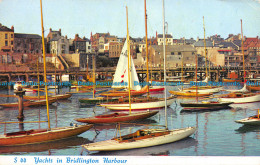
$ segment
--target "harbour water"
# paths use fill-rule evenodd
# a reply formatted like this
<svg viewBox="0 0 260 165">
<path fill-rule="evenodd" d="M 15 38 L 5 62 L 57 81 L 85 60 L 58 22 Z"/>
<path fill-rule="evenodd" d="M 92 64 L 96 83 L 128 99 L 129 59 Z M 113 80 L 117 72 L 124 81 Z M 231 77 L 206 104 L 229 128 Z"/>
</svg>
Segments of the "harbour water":
<svg viewBox="0 0 260 165">
<path fill-rule="evenodd" d="M 185 102 L 195 100 L 195 98 L 177 98 L 175 102 L 167 109 L 169 129 L 173 129 L 190 126 L 196 126 L 197 130 L 193 136 L 174 143 L 140 149 L 136 149 L 114 152 L 89 152 L 82 148 L 80 145 L 88 143 L 111 139 L 115 136 L 116 132 L 115 125 L 106 125 L 98 126 L 76 137 L 47 143 L 13 147 L 0 147 L 0 155 L 71 155 L 75 156 L 84 155 L 122 155 L 127 156 L 134 155 L 136 156 L 151 155 L 186 156 L 260 156 L 260 145 L 258 145 L 260 137 L 260 127 L 246 127 L 233 121 L 257 114 L 255 109 L 259 108 L 260 103 L 238 104 L 231 104 L 232 108 L 215 111 L 207 111 L 187 113 L 188 112 L 181 112 L 180 102 Z M 88 97 L 92 96 L 81 96 L 73 96 L 69 99 L 50 106 L 50 111 L 51 127 L 55 127 L 68 126 L 72 123 L 77 123 L 73 119 L 82 117 L 86 117 L 104 113 L 110 111 L 98 106 L 94 107 L 81 107 L 77 98 Z M 46 107 L 35 108 L 25 108 L 24 113 L 25 117 L 25 121 L 30 121 L 47 120 Z M 4 109 L 0 111 L 0 121 L 17 121 L 18 109 Z M 164 109 L 160 109 L 157 115 L 145 120 L 137 122 L 144 124 L 164 125 Z M 121 127 L 121 135 L 127 134 L 147 126 L 133 125 L 123 125 Z M 42 128 L 47 128 L 47 123 L 24 123 L 24 130 Z M 19 131 L 19 124 L 6 124 L 6 132 Z M 15 98 L 8 98 L 0 97 L 0 103 L 10 102 L 14 102 Z M 1 90 L 0 94 L 13 94 L 13 91 Z M 5 130 L 5 124 L 0 125 L 0 134 L 3 134 Z M 156 97 L 163 97 L 163 93 L 152 94 Z M 167 90 L 175 90 L 179 87 L 171 86 Z M 68 88 L 63 88 L 62 93 L 68 92 Z"/>
</svg>

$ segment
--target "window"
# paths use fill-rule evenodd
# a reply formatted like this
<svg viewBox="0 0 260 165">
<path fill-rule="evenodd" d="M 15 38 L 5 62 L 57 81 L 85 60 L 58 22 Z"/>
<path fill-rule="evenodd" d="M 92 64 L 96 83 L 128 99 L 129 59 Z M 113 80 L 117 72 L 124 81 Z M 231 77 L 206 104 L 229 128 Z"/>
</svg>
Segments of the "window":
<svg viewBox="0 0 260 165">
<path fill-rule="evenodd" d="M 5 41 L 5 46 L 8 46 L 8 41 Z"/>
<path fill-rule="evenodd" d="M 171 55 L 174 55 L 174 52 L 171 52 Z"/>
<path fill-rule="evenodd" d="M 11 41 L 11 45 L 13 45 L 13 41 Z"/>
<path fill-rule="evenodd" d="M 5 34 L 5 39 L 8 39 L 8 34 Z"/>
<path fill-rule="evenodd" d="M 181 52 L 178 52 L 178 55 L 181 55 Z"/>
<path fill-rule="evenodd" d="M 13 38 L 13 34 L 11 34 L 11 38 Z"/>
</svg>

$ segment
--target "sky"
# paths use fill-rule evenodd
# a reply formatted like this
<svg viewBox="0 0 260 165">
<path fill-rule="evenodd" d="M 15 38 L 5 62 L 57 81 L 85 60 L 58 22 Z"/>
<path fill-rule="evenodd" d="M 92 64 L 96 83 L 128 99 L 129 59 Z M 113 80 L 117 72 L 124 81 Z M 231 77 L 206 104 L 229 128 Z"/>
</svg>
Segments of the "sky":
<svg viewBox="0 0 260 165">
<path fill-rule="evenodd" d="M 127 29 L 126 26 L 126 5 L 128 6 L 129 32 L 132 37 L 141 37 L 145 36 L 144 0 L 43 0 L 43 17 L 45 32 L 45 37 L 48 33 L 50 28 L 53 30 L 61 30 L 63 36 L 67 35 L 70 38 L 74 38 L 75 34 L 89 38 L 91 33 L 104 33 L 108 32 L 119 37 L 125 37 Z M 227 39 L 228 34 L 236 34 L 241 33 L 241 26 L 240 19 L 243 19 L 243 32 L 245 36 L 250 37 L 260 36 L 260 0 L 165 0 L 165 20 L 168 25 L 168 33 L 173 35 L 173 38 L 179 38 L 183 37 L 188 38 L 203 38 L 203 15 L 205 19 L 206 37 L 218 34 Z M 0 23 L 5 26 L 9 27 L 14 26 L 15 33 L 41 34 L 40 0 L 0 0 Z M 148 30 L 148 37 L 154 37 L 156 33 L 163 34 L 162 0 L 147 0 Z"/>
</svg>

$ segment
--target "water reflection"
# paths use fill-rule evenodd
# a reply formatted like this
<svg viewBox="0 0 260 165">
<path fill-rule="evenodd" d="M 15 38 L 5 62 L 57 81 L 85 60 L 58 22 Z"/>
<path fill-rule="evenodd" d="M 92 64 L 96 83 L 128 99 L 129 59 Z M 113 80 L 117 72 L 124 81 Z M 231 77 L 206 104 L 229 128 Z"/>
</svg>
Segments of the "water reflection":
<svg viewBox="0 0 260 165">
<path fill-rule="evenodd" d="M 73 137 L 65 139 L 49 142 L 45 143 L 35 144 L 26 145 L 16 146 L 10 146 L 0 147 L 0 153 L 19 154 L 34 152 L 40 152 L 49 151 L 50 154 L 52 152 L 48 150 L 52 150 L 65 149 L 72 148 L 76 146 L 81 145 L 92 142 L 86 138 L 75 136 L 77 137 Z"/>
<path fill-rule="evenodd" d="M 258 125 L 259 126 L 255 125 L 257 126 L 251 125 L 244 125 L 235 130 L 236 132 L 242 134 L 250 132 L 260 132 L 260 126 Z"/>
</svg>

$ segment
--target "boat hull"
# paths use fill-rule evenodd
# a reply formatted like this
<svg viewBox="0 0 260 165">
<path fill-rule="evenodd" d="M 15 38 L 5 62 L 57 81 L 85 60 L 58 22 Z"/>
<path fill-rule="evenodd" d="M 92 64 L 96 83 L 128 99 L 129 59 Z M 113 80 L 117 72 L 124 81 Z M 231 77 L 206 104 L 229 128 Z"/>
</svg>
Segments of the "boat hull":
<svg viewBox="0 0 260 165">
<path fill-rule="evenodd" d="M 213 94 L 211 93 L 201 93 L 186 91 L 188 92 L 182 91 L 170 91 L 168 92 L 174 95 L 179 96 L 194 97 L 198 97 L 209 96 Z"/>
<path fill-rule="evenodd" d="M 52 95 L 47 97 L 52 98 L 59 100 L 67 99 L 71 97 L 73 95 L 69 94 L 63 94 L 59 95 Z M 31 100 L 38 100 L 38 96 L 23 96 L 24 99 Z M 40 96 L 40 100 L 45 99 L 46 99 L 46 96 Z"/>
<path fill-rule="evenodd" d="M 94 126 L 92 125 L 78 125 L 80 126 L 61 127 L 57 128 L 53 128 L 49 130 L 42 130 L 35 133 L 18 135 L 9 136 L 5 135 L 1 135 L 0 138 L 0 146 L 7 146 L 22 145 L 39 143 L 48 142 L 50 141 L 62 139 L 70 137 L 75 136 L 84 132 L 88 130 Z"/>
<path fill-rule="evenodd" d="M 196 103 L 180 103 L 180 104 L 183 108 L 184 111 L 188 111 L 201 110 L 217 110 L 227 108 L 229 108 L 229 105 L 233 103 L 233 102 L 216 103 L 208 102 L 210 103 L 198 103 L 194 102 Z"/>
<path fill-rule="evenodd" d="M 243 103 L 259 102 L 260 100 L 260 94 L 254 94 L 254 95 L 246 97 L 235 97 L 231 98 L 233 97 L 230 98 L 226 97 L 222 97 L 218 99 L 219 101 L 224 102 L 232 102 L 236 104 Z"/>
<path fill-rule="evenodd" d="M 259 118 L 256 116 L 252 117 L 250 117 L 243 119 L 234 121 L 237 123 L 248 125 L 260 125 L 260 118 Z"/>
<path fill-rule="evenodd" d="M 234 79 L 224 78 L 223 77 L 222 82 L 243 82 L 239 79 Z"/>
<path fill-rule="evenodd" d="M 101 103 L 113 101 L 118 100 L 118 98 L 107 98 L 109 99 L 102 97 L 98 97 L 94 98 L 85 98 L 79 99 L 80 104 L 81 103 L 90 104 L 98 104 L 99 103 L 100 104 Z"/>
<path fill-rule="evenodd" d="M 28 107 L 39 106 L 45 106 L 46 104 L 46 100 L 37 100 L 35 101 L 24 101 L 23 104 L 24 107 Z M 9 108 L 18 107 L 19 103 L 18 105 L 18 102 L 14 103 L 10 103 L 0 104 L 0 106 L 4 107 L 5 108 Z M 51 104 L 57 101 L 56 99 L 52 98 L 53 99 L 49 99 L 48 102 L 50 104 Z"/>
<path fill-rule="evenodd" d="M 149 117 L 153 116 L 159 112 L 160 111 L 148 111 L 149 112 L 130 113 L 132 114 L 122 113 L 115 113 L 106 115 L 102 115 L 88 118 L 81 118 L 75 119 L 76 121 L 86 123 L 93 123 L 97 124 L 106 123 L 110 123 L 127 122 L 132 121 L 149 118 Z"/>
<path fill-rule="evenodd" d="M 222 87 L 214 87 L 210 88 L 206 86 L 206 87 L 201 86 L 197 88 L 199 89 L 197 90 L 194 88 L 192 88 L 184 89 L 184 91 L 194 92 L 203 93 L 215 93 L 219 92 L 224 88 Z"/>
<path fill-rule="evenodd" d="M 131 103 L 131 110 L 139 110 L 156 109 L 161 108 L 165 106 L 165 101 L 163 100 L 157 100 L 159 101 L 149 102 L 145 102 Z M 120 111 L 127 110 L 128 112 L 129 108 L 129 103 L 115 104 L 109 104 L 103 103 L 105 104 L 99 104 L 102 106 L 108 108 L 106 109 L 114 110 L 118 110 Z M 167 106 L 170 106 L 175 100 L 175 98 L 171 98 L 167 99 Z"/>
<path fill-rule="evenodd" d="M 114 139 L 94 143 L 90 143 L 85 145 L 83 145 L 83 147 L 90 151 L 106 151 L 123 150 L 148 147 L 170 143 L 183 139 L 190 136 L 191 135 L 196 131 L 196 127 L 189 127 L 187 128 L 178 129 L 174 130 L 170 130 L 168 134 L 159 136 L 152 136 L 142 139 L 132 139 L 128 141 L 122 142 L 119 141 Z M 169 130 L 165 130 L 165 132 L 167 131 Z"/>
</svg>

